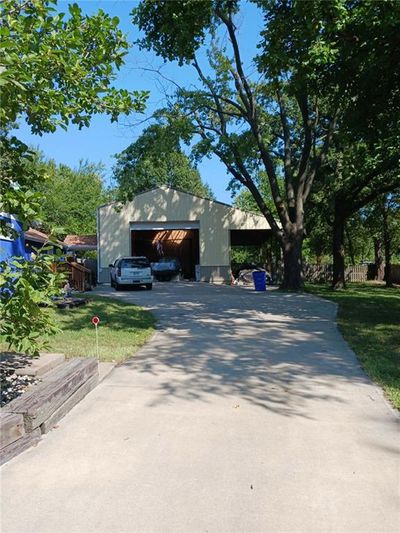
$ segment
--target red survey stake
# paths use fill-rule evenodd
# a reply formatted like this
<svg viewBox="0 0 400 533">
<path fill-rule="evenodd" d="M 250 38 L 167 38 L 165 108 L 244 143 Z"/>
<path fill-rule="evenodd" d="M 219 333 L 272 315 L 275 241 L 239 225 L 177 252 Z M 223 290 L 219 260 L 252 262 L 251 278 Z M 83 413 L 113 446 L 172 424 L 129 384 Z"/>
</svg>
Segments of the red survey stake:
<svg viewBox="0 0 400 533">
<path fill-rule="evenodd" d="M 95 327 L 96 346 L 96 352 L 98 361 L 99 359 L 99 352 L 98 333 L 98 325 L 100 322 L 100 318 L 97 316 L 93 316 L 91 320 L 92 323 Z"/>
</svg>

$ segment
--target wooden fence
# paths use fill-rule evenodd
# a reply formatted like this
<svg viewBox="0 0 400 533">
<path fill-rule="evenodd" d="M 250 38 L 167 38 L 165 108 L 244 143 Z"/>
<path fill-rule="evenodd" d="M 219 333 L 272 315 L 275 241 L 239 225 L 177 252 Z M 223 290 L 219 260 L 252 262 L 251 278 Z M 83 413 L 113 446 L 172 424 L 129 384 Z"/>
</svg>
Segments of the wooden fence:
<svg viewBox="0 0 400 533">
<path fill-rule="evenodd" d="M 391 265 L 391 278 L 393 283 L 400 284 L 400 264 L 394 264 L 396 265 Z"/>
<path fill-rule="evenodd" d="M 328 283 L 332 281 L 333 277 L 333 265 L 317 265 L 305 264 L 303 267 L 305 280 L 320 283 Z M 360 265 L 348 266 L 345 270 L 345 277 L 346 281 L 355 282 L 362 282 L 375 279 L 375 264 L 369 264 L 367 265 Z M 391 277 L 393 283 L 400 283 L 400 265 L 392 265 Z"/>
</svg>

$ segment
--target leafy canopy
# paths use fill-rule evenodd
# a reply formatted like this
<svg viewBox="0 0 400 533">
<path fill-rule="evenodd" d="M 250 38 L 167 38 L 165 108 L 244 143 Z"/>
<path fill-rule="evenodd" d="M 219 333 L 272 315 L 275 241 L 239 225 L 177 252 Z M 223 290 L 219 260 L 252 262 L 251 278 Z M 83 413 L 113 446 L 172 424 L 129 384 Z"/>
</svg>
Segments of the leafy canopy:
<svg viewBox="0 0 400 533">
<path fill-rule="evenodd" d="M 0 181 L 0 211 L 15 215 L 25 227 L 38 216 L 43 192 L 47 190 L 43 182 L 45 176 L 34 166 L 34 155 L 27 146 L 9 133 L 18 121 L 25 120 L 35 135 L 54 131 L 59 127 L 66 129 L 71 123 L 80 127 L 89 126 L 92 115 L 105 112 L 115 121 L 121 113 L 142 112 L 148 93 L 114 88 L 115 71 L 121 67 L 128 48 L 126 38 L 118 28 L 118 20 L 100 10 L 92 16 L 85 16 L 77 4 L 69 5 L 67 15 L 56 10 L 56 0 L 3 0 L 0 21 L 0 138 L 2 153 Z M 60 291 L 60 278 L 52 272 L 51 265 L 53 258 L 40 254 L 33 262 L 16 259 L 11 263 L 3 262 L 0 266 L 0 308 L 1 314 L 0 331 L 10 346 L 36 355 L 42 346 L 45 336 L 56 331 L 47 309 L 40 304 L 51 304 L 51 297 Z M 0 233 L 12 233 L 0 220 Z M 63 203 L 68 203 L 69 199 L 66 195 Z"/>
<path fill-rule="evenodd" d="M 118 26 L 119 21 L 100 10 L 92 16 L 85 16 L 77 4 L 69 5 L 67 14 L 59 12 L 56 7 L 56 0 L 33 0 L 22 2 L 3 0 L 0 18 L 0 137 L 2 153 L 0 192 L 0 210 L 14 215 L 26 226 L 38 216 L 40 204 L 37 185 L 45 178 L 36 172 L 31 164 L 34 154 L 27 146 L 9 133 L 18 121 L 25 120 L 36 134 L 55 131 L 58 126 L 66 129 L 72 122 L 80 127 L 88 126 L 93 115 L 99 113 L 108 113 L 113 121 L 122 113 L 143 111 L 148 93 L 113 88 L 115 73 L 121 66 L 128 49 L 127 41 Z M 0 221 L 0 229 L 4 234 L 10 231 Z"/>
<path fill-rule="evenodd" d="M 19 351 L 34 355 L 38 355 L 41 349 L 48 347 L 48 337 L 58 332 L 58 327 L 46 308 L 53 305 L 52 297 L 59 295 L 63 275 L 53 271 L 53 256 L 46 254 L 46 250 L 41 250 L 32 261 L 26 261 L 21 258 L 15 258 L 10 262 L 4 261 L 0 263 L 0 308 L 1 312 L 0 331 L 0 339 L 8 344 L 9 348 L 14 348 Z"/>
<path fill-rule="evenodd" d="M 0 135 L 0 211 L 4 213 L 14 214 L 22 222 L 26 222 L 34 219 L 40 211 L 41 207 L 41 194 L 32 187 L 33 183 L 38 184 L 44 182 L 44 176 L 33 163 L 36 154 L 14 136 Z M 0 234 L 14 236 L 14 231 L 0 218 Z"/>
<path fill-rule="evenodd" d="M 119 69 L 127 52 L 128 45 L 124 35 L 118 28 L 118 17 L 112 18 L 102 10 L 91 16 L 84 15 L 77 4 L 68 5 L 68 16 L 56 10 L 56 0 L 34 0 L 19 3 L 14 0 L 3 0 L 0 28 L 1 47 L 0 52 L 0 125 L 3 129 L 23 116 L 33 133 L 54 132 L 58 125 L 65 129 L 70 122 L 81 127 L 89 125 L 91 116 L 97 113 L 108 113 L 114 121 L 120 114 L 132 111 L 143 111 L 147 93 L 114 88 L 111 84 L 115 77 L 115 69 Z"/>
<path fill-rule="evenodd" d="M 116 156 L 117 162 L 114 168 L 114 175 L 117 185 L 117 198 L 123 201 L 130 200 L 134 195 L 154 187 L 163 185 L 173 187 L 202 197 L 213 198 L 213 194 L 210 188 L 202 182 L 199 172 L 192 164 L 187 155 L 182 151 L 180 143 L 183 133 L 178 124 L 171 124 L 161 120 L 157 123 L 153 124 L 144 130 L 137 140 L 122 152 Z"/>
<path fill-rule="evenodd" d="M 41 206 L 41 224 L 44 230 L 49 232 L 56 227 L 62 234 L 96 234 L 96 208 L 110 199 L 110 193 L 104 188 L 103 175 L 104 170 L 102 165 L 81 161 L 78 167 L 74 169 L 62 164 L 58 165 L 53 161 L 47 161 L 40 159 L 34 163 L 39 167 L 41 173 L 45 175 L 47 179 L 36 188 L 42 195 Z"/>
</svg>

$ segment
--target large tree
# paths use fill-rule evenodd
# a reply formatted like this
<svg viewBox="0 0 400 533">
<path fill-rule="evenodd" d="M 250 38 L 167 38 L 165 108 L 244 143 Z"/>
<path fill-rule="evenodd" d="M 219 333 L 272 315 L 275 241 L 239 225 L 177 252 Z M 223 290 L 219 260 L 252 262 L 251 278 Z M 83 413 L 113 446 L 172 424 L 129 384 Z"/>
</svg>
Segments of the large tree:
<svg viewBox="0 0 400 533">
<path fill-rule="evenodd" d="M 59 232 L 63 234 L 96 234 L 96 210 L 98 206 L 108 201 L 111 195 L 104 186 L 104 169 L 102 165 L 81 161 L 78 167 L 73 169 L 63 164 L 58 165 L 53 161 L 41 161 L 36 163 L 47 179 L 36 188 L 41 195 L 41 213 L 40 218 L 42 227 L 46 231 L 50 231 L 54 228 L 58 228 Z"/>
<path fill-rule="evenodd" d="M 302 284 L 301 250 L 305 232 L 305 207 L 316 178 L 326 163 L 335 134 L 349 116 L 357 98 L 364 100 L 365 75 L 379 59 L 378 55 L 369 56 L 363 49 L 368 46 L 367 25 L 372 22 L 383 46 L 388 44 L 387 34 L 393 31 L 389 23 L 393 9 L 399 11 L 399 5 L 394 2 L 381 3 L 361 0 L 350 3 L 343 0 L 311 0 L 307 2 L 275 0 L 255 0 L 263 26 L 259 36 L 258 53 L 251 63 L 246 64 L 239 41 L 240 35 L 236 18 L 241 5 L 238 1 L 187 0 L 178 2 L 142 1 L 134 13 L 134 21 L 145 34 L 141 46 L 152 49 L 166 60 L 178 60 L 181 64 L 188 63 L 197 71 L 200 84 L 197 88 L 187 88 L 178 91 L 176 103 L 183 115 L 189 117 L 194 132 L 202 138 L 197 148 L 198 153 L 214 153 L 221 159 L 232 176 L 233 182 L 248 188 L 281 244 L 284 261 L 284 288 L 298 290 Z M 275 210 L 268 208 L 260 192 L 258 177 L 260 168 L 267 174 Z M 208 65 L 205 69 L 198 53 L 202 45 L 207 46 Z M 390 79 L 390 71 L 386 62 L 387 74 Z"/>
<path fill-rule="evenodd" d="M 398 156 L 394 155 L 392 159 L 371 162 L 368 153 L 361 157 L 354 145 L 350 157 L 352 164 L 343 169 L 340 161 L 333 176 L 337 179 L 328 193 L 332 200 L 333 208 L 333 231 L 332 242 L 333 264 L 333 289 L 341 289 L 345 287 L 345 230 L 347 221 L 359 211 L 373 202 L 385 193 L 400 190 L 400 176 L 398 166 Z"/>
<path fill-rule="evenodd" d="M 358 211 L 388 192 L 394 192 L 400 189 L 400 160 L 399 156 L 400 136 L 400 43 L 399 35 L 400 19 L 400 2 L 384 2 L 362 1 L 356 11 L 357 16 L 348 27 L 346 36 L 348 42 L 346 60 L 342 68 L 342 76 L 347 76 L 351 81 L 348 88 L 351 104 L 346 108 L 342 118 L 340 135 L 336 139 L 335 153 L 331 159 L 332 174 L 329 178 L 327 185 L 328 195 L 334 192 L 333 199 L 334 218 L 333 235 L 334 288 L 344 288 L 344 230 L 347 220 Z"/>
<path fill-rule="evenodd" d="M 121 66 L 128 47 L 126 39 L 118 27 L 118 18 L 112 18 L 101 10 L 91 16 L 85 16 L 77 4 L 68 5 L 69 15 L 57 11 L 55 0 L 3 0 L 0 18 L 0 137 L 2 152 L 0 191 L 0 211 L 15 215 L 25 226 L 37 217 L 41 203 L 39 194 L 35 191 L 41 178 L 35 170 L 31 174 L 33 153 L 10 132 L 17 121 L 25 120 L 35 135 L 54 131 L 59 127 L 66 129 L 71 122 L 81 128 L 90 124 L 91 117 L 97 113 L 106 113 L 115 121 L 121 113 L 144 110 L 146 93 L 116 89 L 112 84 L 117 69 Z M 60 280 L 52 271 L 51 259 L 40 253 L 32 263 L 14 258 L 11 263 L 4 262 L 0 266 L 0 302 L 1 312 L 0 331 L 11 347 L 35 354 L 44 346 L 47 334 L 54 333 L 55 327 L 46 308 L 41 303 L 49 304 L 53 295 L 59 290 Z M 4 221 L 0 221 L 0 233 L 11 232 Z"/>
<path fill-rule="evenodd" d="M 193 194 L 213 199 L 213 194 L 208 185 L 204 184 L 199 173 L 181 147 L 183 132 L 178 129 L 177 124 L 170 125 L 159 118 L 158 122 L 146 128 L 134 143 L 130 145 L 122 152 L 116 156 L 117 162 L 114 168 L 114 175 L 117 187 L 116 192 L 117 199 L 124 201 L 131 200 L 134 195 L 154 187 L 162 185 L 174 187 Z"/>
<path fill-rule="evenodd" d="M 37 209 L 37 198 L 32 192 L 32 181 L 38 180 L 38 176 L 28 176 L 24 171 L 33 155 L 28 148 L 9 132 L 16 122 L 24 119 L 35 134 L 53 132 L 59 127 L 66 129 L 69 124 L 76 124 L 80 128 L 89 125 L 92 116 L 97 113 L 107 113 L 113 121 L 122 113 L 129 113 L 133 110 L 143 111 L 147 93 L 114 88 L 112 83 L 115 78 L 115 72 L 121 66 L 128 47 L 125 37 L 118 27 L 118 18 L 112 18 L 101 10 L 91 16 L 85 15 L 77 4 L 68 5 L 68 15 L 57 10 L 56 0 L 33 0 L 27 1 L 3 0 L 0 18 L 0 36 L 2 44 L 0 51 L 0 132 L 3 152 L 7 157 L 7 164 L 2 167 L 0 187 L 1 198 L 0 210 L 16 215 L 22 222 L 27 223 L 35 217 Z"/>
<path fill-rule="evenodd" d="M 345 289 L 346 240 L 348 251 L 353 258 L 355 252 L 351 250 L 352 242 L 349 230 L 349 224 L 356 219 L 363 210 L 383 195 L 400 189 L 399 158 L 393 139 L 381 137 L 380 141 L 368 142 L 354 140 L 347 132 L 345 135 L 339 134 L 330 153 L 328 164 L 320 173 L 315 183 L 307 211 L 307 230 L 312 240 L 316 235 L 316 230 L 325 228 L 325 238 L 322 238 L 321 245 L 326 251 L 326 241 L 330 240 L 330 254 L 333 259 L 333 276 L 332 289 Z"/>
</svg>

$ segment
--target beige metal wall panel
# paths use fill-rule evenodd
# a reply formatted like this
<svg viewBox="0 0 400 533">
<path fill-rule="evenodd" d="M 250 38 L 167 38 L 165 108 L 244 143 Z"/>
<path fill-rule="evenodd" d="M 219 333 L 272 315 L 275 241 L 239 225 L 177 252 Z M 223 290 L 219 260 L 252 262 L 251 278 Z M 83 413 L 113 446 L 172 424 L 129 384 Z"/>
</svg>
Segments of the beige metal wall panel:
<svg viewBox="0 0 400 533">
<path fill-rule="evenodd" d="M 183 192 L 168 188 L 161 187 L 136 196 L 133 200 L 117 210 L 113 204 L 100 207 L 98 211 L 99 245 L 100 256 L 99 261 L 100 269 L 105 268 L 118 257 L 130 254 L 130 224 L 136 222 L 166 222 L 199 221 L 200 225 L 199 235 L 200 257 L 200 265 L 205 266 L 229 266 L 230 234 L 230 229 L 270 229 L 268 224 L 264 217 L 253 215 L 218 202 L 209 201 Z"/>
<path fill-rule="evenodd" d="M 201 266 L 200 275 L 200 281 L 215 283 L 229 283 L 231 279 L 231 271 L 230 266 Z"/>
<path fill-rule="evenodd" d="M 113 204 L 101 207 L 98 209 L 99 252 L 98 263 L 100 268 L 107 268 L 109 264 L 114 262 L 116 258 L 123 256 L 130 255 L 130 230 L 124 226 L 125 222 L 122 213 L 118 213 L 115 209 Z"/>
<path fill-rule="evenodd" d="M 271 229 L 265 217 L 245 212 L 235 208 L 231 208 L 230 217 L 229 215 L 228 220 L 229 230 L 253 230 L 258 229 L 263 230 L 267 230 Z"/>
</svg>

